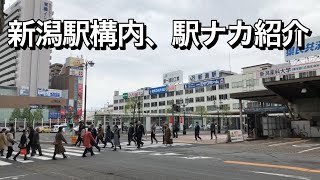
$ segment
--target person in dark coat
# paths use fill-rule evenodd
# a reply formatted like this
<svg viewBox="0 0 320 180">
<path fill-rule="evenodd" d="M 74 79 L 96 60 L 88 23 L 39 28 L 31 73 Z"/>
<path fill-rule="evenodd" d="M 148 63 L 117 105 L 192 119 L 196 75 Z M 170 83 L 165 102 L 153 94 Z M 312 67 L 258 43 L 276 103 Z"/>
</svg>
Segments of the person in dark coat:
<svg viewBox="0 0 320 180">
<path fill-rule="evenodd" d="M 34 134 L 32 147 L 32 151 L 31 156 L 34 156 L 36 154 L 36 150 L 40 151 L 39 152 L 39 156 L 42 156 L 42 153 L 40 143 L 39 136 L 40 128 L 36 128 L 36 130 Z"/>
<path fill-rule="evenodd" d="M 126 145 L 130 146 L 131 145 L 131 141 L 133 141 L 136 145 L 136 141 L 134 139 L 134 135 L 135 129 L 132 122 L 131 124 L 130 122 L 130 126 L 128 132 L 128 144 Z"/>
<path fill-rule="evenodd" d="M 142 142 L 142 136 L 145 135 L 145 131 L 143 126 L 139 120 L 138 123 L 136 130 L 137 144 L 137 148 L 140 148 L 143 143 Z"/>
<path fill-rule="evenodd" d="M 99 124 L 98 132 L 97 137 L 97 142 L 95 143 L 99 144 L 100 140 L 104 145 L 104 139 L 103 141 L 104 135 L 104 131 L 102 127 L 102 124 Z"/>
<path fill-rule="evenodd" d="M 79 142 L 79 148 L 81 144 L 82 141 L 83 143 L 83 140 L 81 136 L 81 133 L 84 128 L 85 130 L 85 126 L 81 123 L 79 126 L 79 128 L 77 132 L 78 137 L 76 142 L 75 145 L 76 147 Z"/>
<path fill-rule="evenodd" d="M 157 141 L 155 142 L 158 143 L 158 140 L 156 138 L 156 124 L 153 124 L 151 128 L 151 144 L 153 144 L 153 140 Z"/>
<path fill-rule="evenodd" d="M 198 137 L 200 140 L 202 140 L 200 136 L 199 137 L 200 131 L 200 127 L 198 123 L 199 122 L 196 122 L 195 131 L 195 136 L 196 142 Z"/>
<path fill-rule="evenodd" d="M 64 143 L 67 144 L 67 142 L 62 133 L 63 128 L 61 127 L 60 126 L 58 132 L 55 137 L 55 143 L 54 141 L 55 148 L 54 153 L 52 159 L 53 160 L 58 160 L 55 158 L 56 154 L 62 154 L 64 159 L 68 157 L 65 154 L 66 151 L 62 143 L 62 142 L 66 142 Z"/>
<path fill-rule="evenodd" d="M 213 138 L 213 133 L 216 139 L 217 139 L 216 133 L 216 129 L 215 124 L 213 121 L 210 126 L 211 136 L 211 141 Z"/>
<path fill-rule="evenodd" d="M 106 129 L 105 136 L 104 147 L 102 148 L 106 148 L 107 142 L 110 142 L 112 145 L 111 149 L 112 148 L 114 147 L 113 141 L 112 143 L 113 135 L 113 134 L 111 130 L 109 124 Z"/>
<path fill-rule="evenodd" d="M 120 130 L 116 124 L 114 127 L 114 140 L 113 138 L 114 144 L 114 151 L 116 151 L 116 150 L 117 145 L 120 149 L 121 151 L 120 136 Z"/>
<path fill-rule="evenodd" d="M 26 130 L 23 130 L 23 134 L 21 135 L 20 142 L 18 147 L 20 148 L 19 152 L 14 156 L 13 160 L 17 161 L 16 160 L 16 159 L 20 154 L 22 149 L 26 149 L 27 145 L 27 141 Z M 25 153 L 24 158 L 24 160 L 28 160 L 27 155 L 27 153 Z"/>
<path fill-rule="evenodd" d="M 96 141 L 97 135 L 97 131 L 95 127 L 93 126 L 95 125 L 91 125 L 91 133 L 94 139 L 94 141 L 91 141 L 91 145 L 97 148 L 99 152 L 101 151 L 100 147 L 97 145 Z"/>
<path fill-rule="evenodd" d="M 33 128 L 34 127 L 29 127 L 29 133 L 28 137 L 29 141 L 27 145 L 27 154 L 30 154 L 30 150 L 32 150 L 33 151 L 34 137 L 35 132 Z"/>
</svg>

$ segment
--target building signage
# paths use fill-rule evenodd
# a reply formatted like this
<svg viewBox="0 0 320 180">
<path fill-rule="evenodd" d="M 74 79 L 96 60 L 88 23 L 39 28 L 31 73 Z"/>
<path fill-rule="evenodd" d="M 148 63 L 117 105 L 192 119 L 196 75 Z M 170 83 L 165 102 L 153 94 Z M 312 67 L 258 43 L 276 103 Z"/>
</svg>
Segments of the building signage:
<svg viewBox="0 0 320 180">
<path fill-rule="evenodd" d="M 284 51 L 285 61 L 287 62 L 291 60 L 308 57 L 318 55 L 320 55 L 320 36 L 316 36 L 318 37 L 309 38 L 305 40 L 305 46 L 304 50 L 299 50 L 299 48 L 297 48 L 297 44 L 295 43 L 293 47 L 289 49 Z"/>
<path fill-rule="evenodd" d="M 49 97 L 50 96 L 49 91 L 48 89 L 44 88 L 38 88 L 37 91 L 37 96 L 45 97 Z"/>
<path fill-rule="evenodd" d="M 243 135 L 241 130 L 229 130 L 229 134 L 231 142 L 240 142 L 244 141 Z"/>
<path fill-rule="evenodd" d="M 206 72 L 192 75 L 189 76 L 189 82 L 203 81 L 212 79 L 220 77 L 220 73 L 219 70 L 215 70 L 215 71 Z"/>
<path fill-rule="evenodd" d="M 52 98 L 62 98 L 62 90 L 50 89 L 49 90 L 49 97 Z"/>
<path fill-rule="evenodd" d="M 69 67 L 77 67 L 81 66 L 84 62 L 85 61 L 81 58 L 70 57 L 66 59 L 66 66 Z"/>
<path fill-rule="evenodd" d="M 69 71 L 69 75 L 74 76 L 83 77 L 83 68 L 81 67 L 70 67 Z"/>
<path fill-rule="evenodd" d="M 49 119 L 56 119 L 60 118 L 60 113 L 58 112 L 49 112 Z"/>
<path fill-rule="evenodd" d="M 177 71 L 175 71 L 163 74 L 163 85 L 175 84 L 182 83 L 183 81 L 183 71 L 179 70 Z"/>
<path fill-rule="evenodd" d="M 41 11 L 43 14 L 43 20 L 47 20 L 52 18 L 52 3 L 48 1 L 42 1 L 41 7 Z"/>
<path fill-rule="evenodd" d="M 22 96 L 29 96 L 29 87 L 25 86 L 21 86 L 20 89 L 19 95 Z"/>
<path fill-rule="evenodd" d="M 287 112 L 288 110 L 286 106 L 274 106 L 272 107 L 259 107 L 245 108 L 244 111 L 246 113 L 278 113 Z"/>
<path fill-rule="evenodd" d="M 154 94 L 161 94 L 167 92 L 167 86 L 162 86 L 160 87 L 152 88 L 149 90 L 149 94 L 153 95 Z"/>
<path fill-rule="evenodd" d="M 123 99 L 128 99 L 128 93 L 123 93 Z"/>
<path fill-rule="evenodd" d="M 136 91 L 134 92 L 129 92 L 128 95 L 129 98 L 134 97 L 136 97 L 143 96 L 144 92 L 142 91 Z"/>
<path fill-rule="evenodd" d="M 224 84 L 224 78 L 220 78 L 218 79 L 210 80 L 201 82 L 189 83 L 184 85 L 184 89 L 190 89 L 200 87 L 210 86 L 213 85 Z"/>
<path fill-rule="evenodd" d="M 320 69 L 320 61 L 318 62 L 316 62 L 304 64 L 295 65 L 287 66 L 276 68 L 271 68 L 266 70 L 258 71 L 257 73 L 257 77 L 260 78 L 264 78 L 273 77 L 279 75 L 283 75 L 296 73 L 303 72 Z"/>
</svg>

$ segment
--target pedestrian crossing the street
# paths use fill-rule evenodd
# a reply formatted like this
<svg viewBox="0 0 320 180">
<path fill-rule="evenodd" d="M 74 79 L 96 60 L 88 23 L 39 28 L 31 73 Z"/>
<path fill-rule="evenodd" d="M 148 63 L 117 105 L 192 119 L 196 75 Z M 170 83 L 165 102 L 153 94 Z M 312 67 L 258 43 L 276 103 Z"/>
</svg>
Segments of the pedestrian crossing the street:
<svg viewBox="0 0 320 180">
<path fill-rule="evenodd" d="M 186 159 L 198 159 L 194 157 L 185 157 L 181 154 L 169 152 L 163 153 L 156 152 L 155 150 L 159 148 L 164 148 L 171 149 L 168 147 L 180 147 L 189 146 L 192 144 L 178 143 L 172 144 L 172 146 L 167 146 L 161 143 L 157 143 L 151 144 L 151 142 L 145 141 L 143 146 L 139 150 L 133 142 L 130 146 L 127 146 L 127 142 L 122 142 L 121 145 L 122 149 L 118 152 L 134 153 L 139 154 L 145 154 L 153 156 L 175 156 Z M 28 160 L 24 160 L 24 156 L 22 155 L 18 156 L 14 162 L 13 157 L 17 152 L 15 150 L 11 158 L 7 159 L 6 160 L 6 156 L 1 156 L 0 161 L 0 167 L 5 166 L 13 165 L 18 163 L 25 164 L 32 163 L 40 161 L 45 161 L 52 160 L 53 153 L 54 151 L 54 147 L 50 147 L 42 148 L 42 156 L 36 155 L 31 157 L 28 154 Z M 70 158 L 80 158 L 85 150 L 83 146 L 77 147 L 79 146 L 65 146 L 66 151 L 65 154 Z M 102 148 L 105 145 L 101 144 L 98 145 L 101 149 L 101 152 L 97 152 L 97 149 L 93 146 L 94 154 L 97 155 L 103 154 L 111 151 L 111 144 L 108 143 L 107 148 Z M 62 155 L 57 155 L 56 158 L 59 159 L 63 159 Z M 206 158 L 201 158 L 204 159 Z"/>
</svg>

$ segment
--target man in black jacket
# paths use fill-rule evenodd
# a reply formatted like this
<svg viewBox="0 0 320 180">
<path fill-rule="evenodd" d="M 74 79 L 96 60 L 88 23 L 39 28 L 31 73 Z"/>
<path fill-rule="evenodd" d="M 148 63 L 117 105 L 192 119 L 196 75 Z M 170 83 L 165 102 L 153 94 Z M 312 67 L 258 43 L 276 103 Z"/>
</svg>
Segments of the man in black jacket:
<svg viewBox="0 0 320 180">
<path fill-rule="evenodd" d="M 36 154 L 36 150 L 40 151 L 39 152 L 39 156 L 42 156 L 41 146 L 40 145 L 39 136 L 40 128 L 36 128 L 36 130 L 33 137 L 33 142 L 32 147 L 33 145 L 31 156 L 34 156 Z"/>
<path fill-rule="evenodd" d="M 97 135 L 97 131 L 93 124 L 91 126 L 91 133 L 94 139 L 96 140 Z M 94 142 L 91 142 L 91 145 L 96 147 L 100 153 L 101 149 L 97 144 L 95 140 Z"/>
<path fill-rule="evenodd" d="M 215 124 L 213 121 L 210 126 L 211 136 L 211 141 L 213 138 L 213 133 L 216 139 L 217 139 L 216 133 L 216 129 Z"/>
<path fill-rule="evenodd" d="M 200 125 L 199 127 L 198 122 L 196 122 L 195 133 L 195 141 L 196 139 L 196 142 L 198 137 L 201 141 L 202 140 L 200 136 L 199 137 L 200 131 Z"/>
<path fill-rule="evenodd" d="M 128 132 L 128 144 L 126 145 L 130 146 L 131 145 L 131 141 L 133 141 L 136 145 L 136 142 L 133 137 L 134 137 L 134 133 L 135 131 L 134 127 L 132 123 L 130 123 L 130 126 Z"/>
<path fill-rule="evenodd" d="M 137 144 L 137 148 L 140 148 L 141 145 L 143 145 L 142 140 L 142 136 L 145 135 L 145 131 L 143 125 L 142 126 L 140 121 L 138 121 L 138 124 L 136 130 Z"/>
<path fill-rule="evenodd" d="M 33 146 L 34 136 L 35 131 L 34 131 L 33 127 L 29 127 L 29 133 L 28 137 L 29 141 L 27 145 L 27 154 L 30 154 L 30 150 L 34 151 L 33 150 Z"/>
<path fill-rule="evenodd" d="M 27 145 L 27 143 L 26 130 L 23 130 L 23 134 L 21 136 L 19 146 L 20 149 L 18 153 L 14 156 L 13 160 L 17 161 L 16 160 L 16 158 L 20 155 L 21 149 L 25 149 Z M 27 152 L 25 155 L 24 153 L 24 160 L 28 160 L 27 156 Z"/>
</svg>

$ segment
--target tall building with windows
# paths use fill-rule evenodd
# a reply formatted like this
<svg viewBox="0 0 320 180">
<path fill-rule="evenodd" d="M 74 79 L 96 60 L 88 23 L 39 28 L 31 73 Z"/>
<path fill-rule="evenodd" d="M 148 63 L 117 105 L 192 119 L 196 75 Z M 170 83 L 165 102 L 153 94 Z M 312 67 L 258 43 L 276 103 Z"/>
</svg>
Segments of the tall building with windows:
<svg viewBox="0 0 320 180">
<path fill-rule="evenodd" d="M 9 7 L 5 12 L 8 16 L 5 17 L 5 25 L 3 32 L 0 36 L 0 86 L 14 86 L 19 89 L 22 87 L 29 87 L 30 96 L 36 96 L 38 88 L 49 88 L 49 70 L 51 55 L 50 57 L 51 51 L 50 49 L 46 49 L 38 50 L 40 49 L 32 50 L 28 49 L 24 50 L 16 50 L 9 47 L 7 43 L 8 41 L 7 34 L 8 26 L 8 22 L 15 20 L 25 21 L 32 19 L 38 20 L 39 19 L 44 20 L 51 19 L 53 14 L 52 7 L 52 2 L 49 0 L 18 0 Z"/>
</svg>

